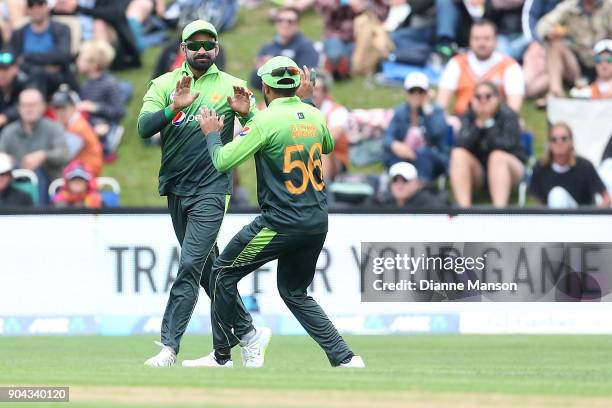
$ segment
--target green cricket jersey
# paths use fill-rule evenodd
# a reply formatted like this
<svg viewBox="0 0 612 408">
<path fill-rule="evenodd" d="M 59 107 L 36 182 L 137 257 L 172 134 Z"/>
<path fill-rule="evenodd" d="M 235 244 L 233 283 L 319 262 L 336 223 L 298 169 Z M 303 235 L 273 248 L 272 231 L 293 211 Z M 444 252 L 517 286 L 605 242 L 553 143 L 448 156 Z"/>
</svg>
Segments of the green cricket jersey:
<svg viewBox="0 0 612 408">
<path fill-rule="evenodd" d="M 235 114 L 227 102 L 227 96 L 233 96 L 233 86 L 246 87 L 246 82 L 221 71 L 213 64 L 201 78 L 191 81 L 191 93 L 199 91 L 200 95 L 193 104 L 174 116 L 168 107 L 172 102 L 177 82 L 181 78 L 187 75 L 194 76 L 186 62 L 182 67 L 152 80 L 143 99 L 143 104 L 138 120 L 138 130 L 141 137 L 148 138 L 160 131 L 162 155 L 159 176 L 159 189 L 160 195 L 172 194 L 182 196 L 190 196 L 205 193 L 213 193 L 230 194 L 232 185 L 231 175 L 218 172 L 211 162 L 206 141 L 199 126 L 199 109 L 205 106 L 215 110 L 219 116 L 225 114 L 225 124 L 220 137 L 224 144 L 232 140 L 233 136 Z M 256 110 L 254 97 L 252 99 L 249 117 L 239 119 L 243 125 L 251 118 Z"/>
<path fill-rule="evenodd" d="M 334 141 L 328 130 L 324 116 L 319 110 L 303 102 L 297 97 L 274 99 L 267 109 L 259 112 L 248 122 L 238 138 L 223 146 L 220 133 L 209 133 L 206 138 L 214 167 L 221 172 L 226 172 L 237 166 L 254 154 L 257 172 L 258 198 L 264 221 L 276 232 L 315 234 L 326 232 L 328 214 L 325 188 L 322 178 L 321 156 L 333 151 Z"/>
</svg>

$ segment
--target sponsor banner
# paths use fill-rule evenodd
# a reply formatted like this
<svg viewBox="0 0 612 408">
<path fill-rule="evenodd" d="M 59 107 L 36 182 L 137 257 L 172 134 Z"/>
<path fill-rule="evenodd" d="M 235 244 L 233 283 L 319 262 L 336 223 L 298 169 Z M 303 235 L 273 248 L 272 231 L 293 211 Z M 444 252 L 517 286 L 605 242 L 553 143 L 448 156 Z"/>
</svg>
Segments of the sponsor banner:
<svg viewBox="0 0 612 408">
<path fill-rule="evenodd" d="M 132 335 L 136 334 L 149 335 L 159 335 L 163 316 L 76 316 L 46 317 L 0 317 L 0 335 L 14 336 L 35 335 Z M 331 319 L 342 334 L 380 334 L 459 333 L 459 314 L 403 314 L 401 315 L 357 315 L 337 316 Z M 255 327 L 269 326 L 276 334 L 287 335 L 303 335 L 307 334 L 294 317 L 285 315 L 262 315 L 254 312 L 253 317 Z M 211 334 L 211 324 L 209 316 L 197 315 L 192 317 L 187 329 L 187 333 L 198 334 Z"/>
<path fill-rule="evenodd" d="M 179 265 L 180 251 L 168 214 L 122 214 L 118 215 L 49 215 L 0 216 L 0 317 L 0 333 L 15 331 L 15 321 L 26 335 L 34 318 L 61 319 L 37 322 L 35 329 L 48 324 L 47 332 L 73 332 L 72 323 L 83 333 L 147 333 L 160 325 L 150 317 L 162 315 Z M 483 311 L 500 312 L 523 311 L 521 304 L 490 303 L 486 306 L 473 303 L 362 302 L 361 242 L 525 242 L 607 242 L 612 225 L 612 217 L 605 215 L 465 215 L 451 217 L 444 215 L 376 215 L 334 214 L 330 216 L 328 239 L 318 260 L 316 273 L 309 292 L 345 332 L 373 333 L 398 332 L 438 327 L 439 322 L 431 316 Z M 275 271 L 276 263 L 271 261 L 239 283 L 240 294 L 256 298 L 258 311 L 281 333 L 303 333 L 277 293 Z M 220 250 L 241 228 L 256 216 L 246 214 L 230 214 L 225 218 L 219 239 Z M 205 331 L 209 314 L 209 300 L 202 290 L 194 314 L 196 329 Z M 591 303 L 570 304 L 571 310 L 579 314 L 612 312 L 612 303 Z M 525 305 L 532 312 L 561 311 L 563 304 L 535 303 Z M 88 318 L 77 324 L 70 320 L 79 316 Z M 388 316 L 406 317 L 400 320 Z"/>
</svg>

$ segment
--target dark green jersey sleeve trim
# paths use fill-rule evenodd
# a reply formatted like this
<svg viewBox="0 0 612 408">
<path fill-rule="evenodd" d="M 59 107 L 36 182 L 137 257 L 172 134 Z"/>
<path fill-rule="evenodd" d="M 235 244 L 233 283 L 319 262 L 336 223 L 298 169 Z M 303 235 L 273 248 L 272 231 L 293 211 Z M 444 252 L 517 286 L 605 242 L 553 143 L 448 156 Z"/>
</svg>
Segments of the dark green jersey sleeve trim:
<svg viewBox="0 0 612 408">
<path fill-rule="evenodd" d="M 170 107 L 167 107 L 162 110 L 151 113 L 144 113 L 139 117 L 137 125 L 139 136 L 144 139 L 149 138 L 160 132 L 163 128 L 169 124 L 173 116 L 172 111 Z"/>
</svg>

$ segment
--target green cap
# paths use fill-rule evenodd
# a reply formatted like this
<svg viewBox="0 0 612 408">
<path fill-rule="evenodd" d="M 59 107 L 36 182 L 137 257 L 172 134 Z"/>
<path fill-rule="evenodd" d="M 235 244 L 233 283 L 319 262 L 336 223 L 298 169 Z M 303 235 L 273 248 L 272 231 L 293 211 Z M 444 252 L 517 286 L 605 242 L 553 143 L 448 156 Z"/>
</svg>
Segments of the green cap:
<svg viewBox="0 0 612 408">
<path fill-rule="evenodd" d="M 186 41 L 189 38 L 194 34 L 198 32 L 205 32 L 210 34 L 216 39 L 218 39 L 218 35 L 216 30 L 214 26 L 210 23 L 206 21 L 202 20 L 195 20 L 184 27 L 182 34 L 182 41 Z"/>
<path fill-rule="evenodd" d="M 301 80 L 299 72 L 295 75 L 290 75 L 289 72 L 285 71 L 283 76 L 279 77 L 270 75 L 272 71 L 278 68 L 293 67 L 299 69 L 298 65 L 290 58 L 283 56 L 277 56 L 269 60 L 257 71 L 257 75 L 261 77 L 263 83 L 273 88 L 297 88 L 300 84 L 300 80 Z"/>
</svg>

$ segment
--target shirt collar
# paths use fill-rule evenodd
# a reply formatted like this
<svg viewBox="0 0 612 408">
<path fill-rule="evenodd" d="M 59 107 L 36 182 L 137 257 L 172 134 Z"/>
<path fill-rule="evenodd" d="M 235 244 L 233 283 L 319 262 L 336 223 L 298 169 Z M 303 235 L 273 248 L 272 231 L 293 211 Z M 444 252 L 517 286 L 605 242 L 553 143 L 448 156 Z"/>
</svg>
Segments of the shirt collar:
<svg viewBox="0 0 612 408">
<path fill-rule="evenodd" d="M 204 77 L 211 75 L 215 75 L 219 74 L 219 70 L 217 66 L 213 63 L 204 74 L 204 75 L 201 76 Z M 189 66 L 187 62 L 188 61 L 185 61 L 182 66 L 182 72 L 188 75 L 193 77 L 194 75 Z"/>
</svg>

